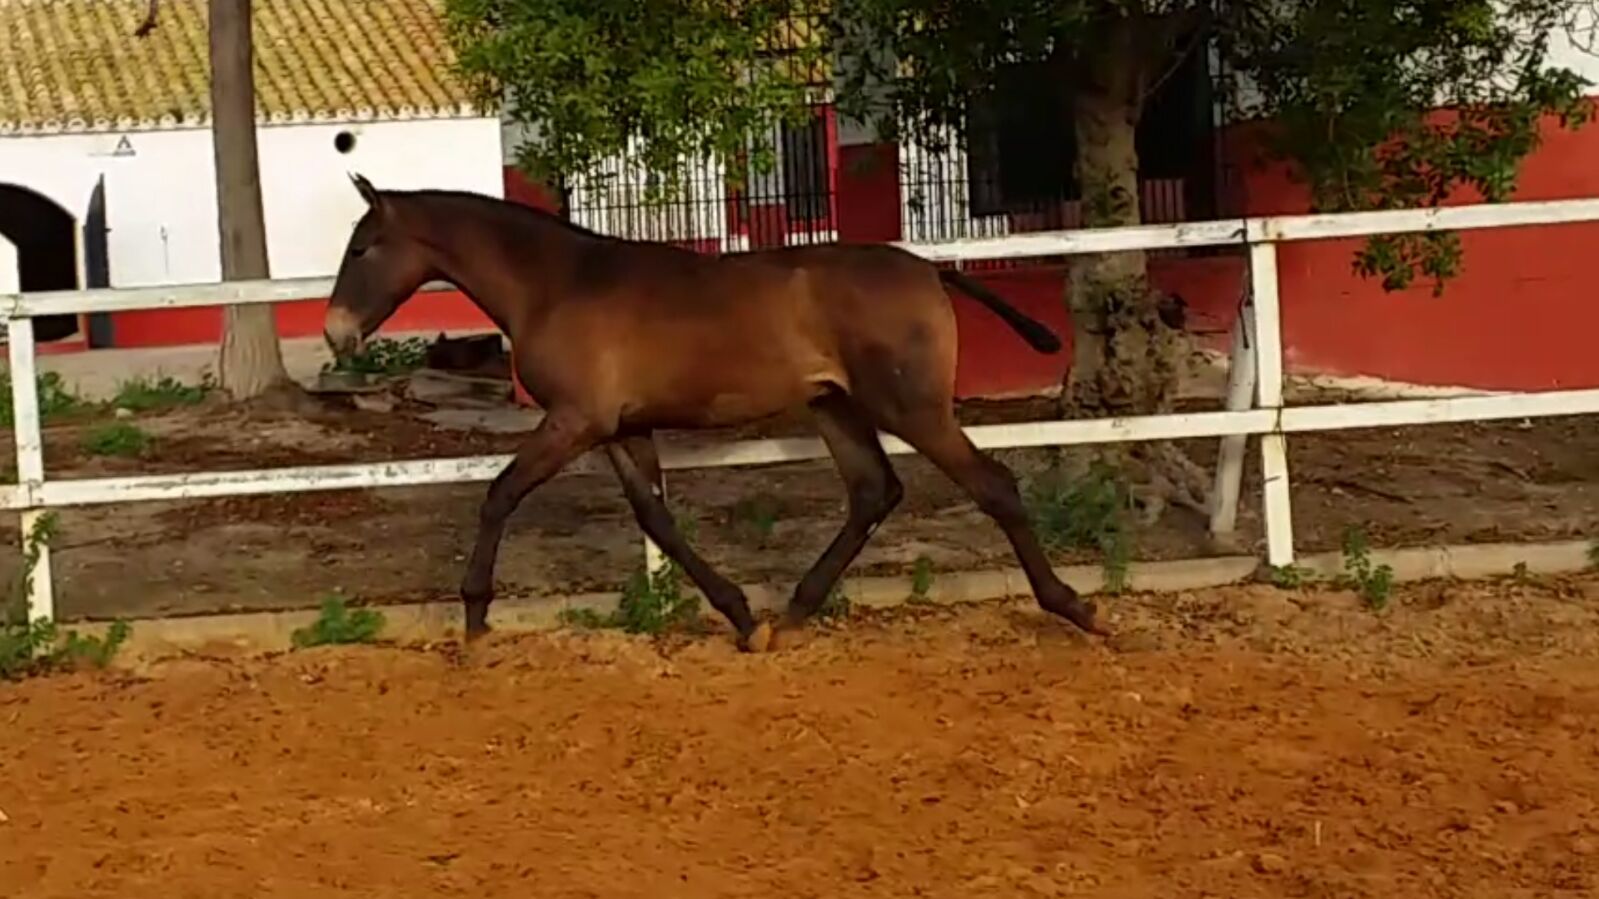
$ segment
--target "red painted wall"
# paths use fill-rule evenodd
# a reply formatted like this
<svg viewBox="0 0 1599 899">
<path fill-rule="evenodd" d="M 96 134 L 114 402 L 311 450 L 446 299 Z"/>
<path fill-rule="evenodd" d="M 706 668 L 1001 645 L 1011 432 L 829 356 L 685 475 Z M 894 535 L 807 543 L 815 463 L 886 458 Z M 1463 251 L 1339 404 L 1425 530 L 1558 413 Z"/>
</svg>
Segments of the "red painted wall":
<svg viewBox="0 0 1599 899">
<path fill-rule="evenodd" d="M 1285 347 L 1290 370 L 1362 375 L 1426 384 L 1514 390 L 1566 389 L 1599 386 L 1599 354 L 1592 350 L 1592 335 L 1599 332 L 1599 305 L 1593 302 L 1591 259 L 1599 245 L 1599 223 L 1486 230 L 1463 233 L 1463 272 L 1434 298 L 1430 282 L 1391 294 L 1352 271 L 1352 260 L 1362 241 L 1327 241 L 1287 244 L 1278 249 Z M 1551 120 L 1544 123 L 1544 145 L 1525 164 L 1514 200 L 1527 201 L 1599 197 L 1599 126 L 1568 132 Z M 1309 207 L 1306 193 L 1279 168 L 1265 167 L 1251 171 L 1245 181 L 1244 210 L 1255 215 L 1302 212 Z M 1238 133 L 1238 158 L 1246 158 L 1248 132 Z M 1479 201 L 1470 192 L 1451 199 L 1451 206 Z"/>
</svg>

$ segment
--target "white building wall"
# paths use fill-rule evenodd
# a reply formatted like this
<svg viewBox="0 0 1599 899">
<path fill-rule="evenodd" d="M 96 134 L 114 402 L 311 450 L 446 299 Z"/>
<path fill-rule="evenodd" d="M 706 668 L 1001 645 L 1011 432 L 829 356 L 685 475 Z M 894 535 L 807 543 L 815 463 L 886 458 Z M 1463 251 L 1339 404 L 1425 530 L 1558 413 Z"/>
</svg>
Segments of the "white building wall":
<svg viewBox="0 0 1599 899">
<path fill-rule="evenodd" d="M 350 230 L 365 208 L 348 175 L 359 171 L 381 189 L 444 188 L 503 197 L 500 124 L 496 118 L 267 126 L 257 131 L 271 274 L 275 277 L 329 276 L 335 272 Z M 218 281 L 220 277 L 214 163 L 209 129 L 192 130 L 0 137 L 0 183 L 13 184 L 45 194 L 82 221 L 95 183 L 104 175 L 111 282 L 115 287 Z M 356 138 L 350 153 L 337 152 L 334 138 L 344 130 Z"/>
</svg>

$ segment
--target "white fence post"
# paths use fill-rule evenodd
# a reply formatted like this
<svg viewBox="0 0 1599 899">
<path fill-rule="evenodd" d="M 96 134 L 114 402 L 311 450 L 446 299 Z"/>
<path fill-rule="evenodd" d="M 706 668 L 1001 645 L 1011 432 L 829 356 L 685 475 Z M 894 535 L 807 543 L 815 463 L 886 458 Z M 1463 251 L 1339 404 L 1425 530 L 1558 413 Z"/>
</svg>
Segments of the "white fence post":
<svg viewBox="0 0 1599 899">
<path fill-rule="evenodd" d="M 1278 412 L 1274 430 L 1261 436 L 1264 520 L 1267 542 L 1267 562 L 1273 566 L 1287 566 L 1294 561 L 1291 499 L 1285 436 L 1280 429 L 1283 400 L 1283 355 L 1281 334 L 1277 250 L 1275 243 L 1252 243 L 1250 247 L 1251 296 L 1255 323 L 1255 355 L 1257 366 L 1256 396 L 1259 407 Z"/>
<path fill-rule="evenodd" d="M 1248 439 L 1247 435 L 1238 434 L 1221 437 L 1215 483 L 1212 492 L 1210 531 L 1213 538 L 1229 537 L 1235 533 L 1244 457 Z M 1251 408 L 1254 398 L 1257 377 L 1256 347 L 1253 304 L 1246 292 L 1233 327 L 1225 408 L 1229 411 L 1241 411 Z"/>
<path fill-rule="evenodd" d="M 12 318 L 7 321 L 7 337 L 11 382 L 18 490 L 24 509 L 20 516 L 22 547 L 25 563 L 31 537 L 48 510 L 36 508 L 38 490 L 44 479 L 44 472 L 33 322 L 28 318 Z M 26 611 L 28 620 L 55 619 L 49 548 L 46 540 L 40 540 L 37 549 L 38 554 L 28 574 L 28 601 Z M 20 293 L 19 263 L 15 247 L 0 236 L 0 295 Z"/>
</svg>

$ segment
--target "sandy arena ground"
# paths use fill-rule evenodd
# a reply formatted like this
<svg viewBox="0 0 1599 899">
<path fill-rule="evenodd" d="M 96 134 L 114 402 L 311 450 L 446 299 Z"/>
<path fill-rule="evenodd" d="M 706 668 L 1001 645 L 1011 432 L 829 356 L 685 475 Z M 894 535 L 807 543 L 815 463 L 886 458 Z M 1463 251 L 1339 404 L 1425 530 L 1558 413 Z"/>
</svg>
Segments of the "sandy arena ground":
<svg viewBox="0 0 1599 899">
<path fill-rule="evenodd" d="M 1094 896 L 1099 897 L 1569 897 L 1599 895 L 1599 578 L 1407 587 L 1385 613 L 1371 613 L 1346 593 L 1290 593 L 1263 587 L 1109 600 L 1112 642 L 1087 642 L 1017 601 L 951 609 L 915 607 L 808 634 L 760 657 L 737 656 L 722 635 L 654 641 L 588 632 L 497 639 L 463 653 L 451 647 L 322 649 L 261 660 L 176 660 L 126 672 L 64 676 L 0 686 L 0 894 L 31 899 L 365 896 L 598 897 Z"/>
</svg>

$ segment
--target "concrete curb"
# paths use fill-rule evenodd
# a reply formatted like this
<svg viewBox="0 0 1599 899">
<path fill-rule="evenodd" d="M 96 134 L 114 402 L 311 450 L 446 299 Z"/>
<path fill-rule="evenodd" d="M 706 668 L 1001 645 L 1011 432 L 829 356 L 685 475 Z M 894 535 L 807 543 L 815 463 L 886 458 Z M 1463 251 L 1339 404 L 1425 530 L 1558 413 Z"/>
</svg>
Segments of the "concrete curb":
<svg viewBox="0 0 1599 899">
<path fill-rule="evenodd" d="M 318 614 L 312 610 L 141 619 L 133 622 L 132 636 L 118 660 L 143 661 L 182 655 L 246 655 L 289 650 L 293 631 L 312 623 Z M 1395 583 L 1440 579 L 1480 579 L 1511 574 L 1522 564 L 1528 574 L 1566 574 L 1591 569 L 1589 541 L 1567 541 L 1550 543 L 1443 546 L 1370 551 L 1371 562 L 1392 566 Z M 1134 563 L 1129 570 L 1130 588 L 1140 592 L 1174 592 L 1217 588 L 1256 580 L 1264 566 L 1252 555 L 1213 558 Z M 617 607 L 618 592 L 498 599 L 491 610 L 496 632 L 521 634 L 559 628 L 566 610 L 589 609 L 603 615 Z M 1029 595 L 1026 579 L 1019 569 L 936 573 L 923 601 L 943 606 Z M 383 638 L 403 643 L 454 639 L 460 633 L 460 605 L 454 600 L 381 606 L 387 620 Z M 854 605 L 888 609 L 913 600 L 913 583 L 910 577 L 864 577 L 845 580 L 844 591 Z M 1063 579 L 1086 595 L 1103 591 L 1103 570 L 1084 565 L 1057 568 Z M 1296 565 L 1315 578 L 1331 578 L 1343 572 L 1341 553 L 1323 553 L 1302 557 Z M 764 585 L 746 586 L 752 606 L 761 611 L 779 611 L 787 602 L 787 591 Z M 85 633 L 104 633 L 105 621 L 71 625 Z"/>
</svg>

